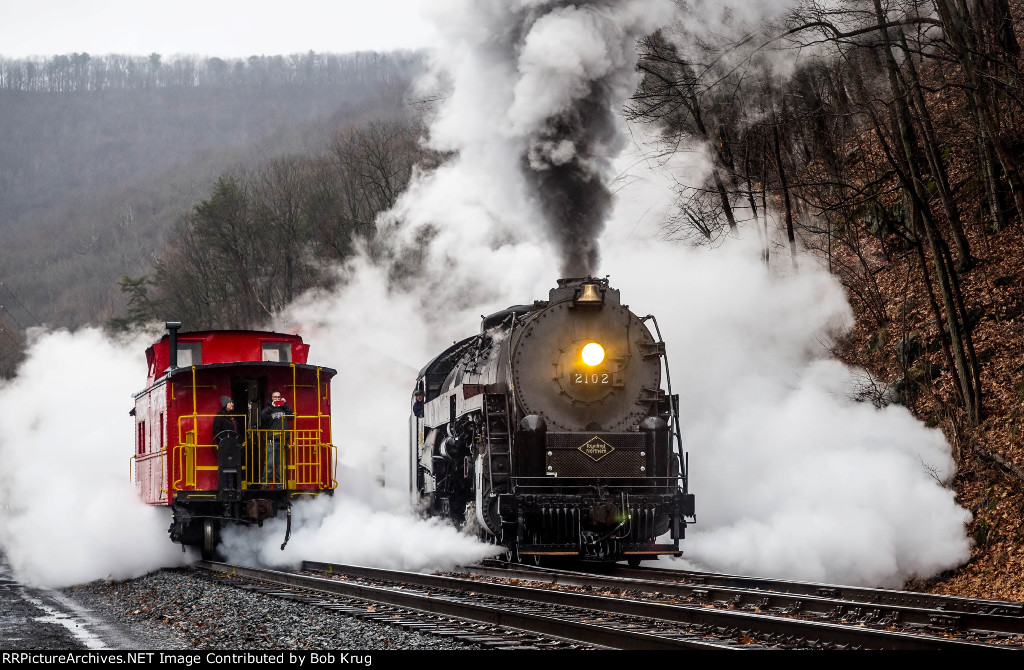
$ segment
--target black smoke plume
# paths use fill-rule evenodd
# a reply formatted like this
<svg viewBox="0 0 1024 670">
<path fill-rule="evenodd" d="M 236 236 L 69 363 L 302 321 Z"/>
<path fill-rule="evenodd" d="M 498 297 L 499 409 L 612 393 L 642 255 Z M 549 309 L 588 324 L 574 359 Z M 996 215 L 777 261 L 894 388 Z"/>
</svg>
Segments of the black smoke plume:
<svg viewBox="0 0 1024 670">
<path fill-rule="evenodd" d="M 598 241 L 612 202 L 612 196 L 605 179 L 611 165 L 605 150 L 616 140 L 616 120 L 602 87 L 596 85 L 592 93 L 552 120 L 546 128 L 535 138 L 523 160 L 523 168 L 528 182 L 535 187 L 542 211 L 558 246 L 561 259 L 561 277 L 575 277 L 595 274 L 600 260 Z M 559 162 L 558 147 L 567 147 L 569 142 L 574 150 L 568 161 Z"/>
<path fill-rule="evenodd" d="M 527 185 L 534 191 L 550 237 L 558 247 L 562 276 L 583 276 L 597 273 L 600 257 L 598 242 L 611 208 L 612 160 L 624 147 L 619 109 L 635 88 L 636 41 L 658 25 L 659 18 L 670 16 L 672 5 L 656 0 L 593 0 L 585 2 L 539 1 L 524 3 L 528 8 L 514 15 L 520 21 L 511 39 L 509 58 L 520 79 L 514 85 L 515 99 L 510 114 L 514 129 L 523 133 L 521 165 Z"/>
</svg>

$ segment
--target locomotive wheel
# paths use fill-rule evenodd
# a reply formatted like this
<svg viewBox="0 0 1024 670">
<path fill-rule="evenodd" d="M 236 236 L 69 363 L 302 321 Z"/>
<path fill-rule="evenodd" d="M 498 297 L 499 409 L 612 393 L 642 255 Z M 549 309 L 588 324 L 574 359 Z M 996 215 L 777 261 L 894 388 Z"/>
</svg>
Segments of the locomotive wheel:
<svg viewBox="0 0 1024 670">
<path fill-rule="evenodd" d="M 204 560 L 216 560 L 221 558 L 217 549 L 220 542 L 220 525 L 218 520 L 214 519 L 205 519 L 203 525 L 203 537 L 201 547 L 201 555 Z"/>
<path fill-rule="evenodd" d="M 510 546 L 501 544 L 500 538 L 484 531 L 480 531 L 480 537 L 481 541 L 494 545 L 503 551 L 497 556 L 499 559 L 509 563 L 515 563 L 519 561 L 519 558 L 516 541 L 511 542 Z"/>
<path fill-rule="evenodd" d="M 513 563 L 518 562 L 518 554 L 517 545 L 514 541 L 508 545 L 502 545 L 496 536 L 493 541 L 499 548 L 503 549 L 503 553 L 499 555 L 501 559 L 509 563 Z"/>
<path fill-rule="evenodd" d="M 516 562 L 530 566 L 541 566 L 541 557 L 535 554 L 523 556 L 517 552 Z M 531 544 L 540 544 L 538 536 L 536 532 L 532 532 L 531 535 Z"/>
<path fill-rule="evenodd" d="M 641 558 L 633 556 L 629 556 L 627 559 L 627 564 L 631 567 L 638 567 L 641 563 Z"/>
</svg>

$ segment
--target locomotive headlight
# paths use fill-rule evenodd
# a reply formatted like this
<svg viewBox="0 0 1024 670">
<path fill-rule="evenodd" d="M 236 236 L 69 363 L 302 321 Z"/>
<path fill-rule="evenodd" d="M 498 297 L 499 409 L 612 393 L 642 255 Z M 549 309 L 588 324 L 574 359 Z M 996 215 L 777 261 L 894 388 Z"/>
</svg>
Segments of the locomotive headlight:
<svg viewBox="0 0 1024 670">
<path fill-rule="evenodd" d="M 583 347 L 582 352 L 582 359 L 585 364 L 592 367 L 598 365 L 604 361 L 605 357 L 605 350 L 601 345 L 595 342 L 590 342 Z"/>
</svg>

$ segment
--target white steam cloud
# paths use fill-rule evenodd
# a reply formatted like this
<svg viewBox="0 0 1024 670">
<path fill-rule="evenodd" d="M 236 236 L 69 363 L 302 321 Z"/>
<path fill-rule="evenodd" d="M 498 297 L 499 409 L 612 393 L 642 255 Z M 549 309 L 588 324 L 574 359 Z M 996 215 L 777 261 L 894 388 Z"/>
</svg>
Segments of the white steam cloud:
<svg viewBox="0 0 1024 670">
<path fill-rule="evenodd" d="M 127 413 L 133 406 L 130 395 L 144 386 L 146 372 L 144 352 L 150 341 L 140 339 L 115 343 L 93 328 L 72 334 L 66 331 L 31 333 L 32 344 L 16 379 L 0 384 L 0 404 L 6 409 L 0 441 L 0 547 L 18 578 L 29 584 L 50 587 L 61 587 L 101 578 L 125 578 L 140 575 L 159 566 L 173 566 L 184 562 L 180 550 L 167 539 L 168 516 L 161 510 L 147 507 L 139 500 L 129 473 L 134 441 L 134 423 Z"/>
<path fill-rule="evenodd" d="M 282 566 L 306 558 L 425 570 L 482 558 L 492 549 L 440 523 L 421 521 L 409 511 L 408 422 L 410 396 L 417 371 L 453 341 L 477 332 L 480 315 L 547 296 L 565 257 L 523 164 L 538 156 L 556 166 L 581 156 L 575 136 L 552 134 L 550 121 L 584 94 L 586 81 L 602 81 L 603 105 L 622 105 L 634 76 L 632 51 L 636 35 L 669 20 L 670 1 L 584 2 L 446 0 L 431 4 L 443 41 L 435 53 L 435 80 L 451 86 L 430 130 L 432 147 L 456 153 L 440 170 L 418 176 L 380 229 L 392 231 L 396 259 L 418 252 L 422 272 L 394 287 L 387 271 L 360 257 L 346 268 L 347 286 L 332 295 L 308 295 L 283 314 L 277 327 L 300 332 L 311 346 L 311 361 L 335 368 L 333 434 L 341 456 L 337 495 L 296 506 L 291 540 L 283 552 L 284 523 L 277 519 L 252 532 L 224 532 L 228 559 Z M 617 157 L 625 125 L 616 119 L 582 162 L 607 184 L 608 168 L 621 169 L 614 208 L 588 242 L 603 252 L 600 267 L 637 314 L 654 314 L 666 339 L 674 392 L 681 395 L 682 421 L 699 521 L 684 542 L 686 560 L 672 563 L 715 570 L 867 585 L 893 585 L 958 565 L 970 554 L 964 526 L 969 517 L 943 485 L 955 468 L 940 432 L 926 428 L 901 407 L 878 408 L 849 399 L 860 373 L 827 358 L 827 344 L 853 317 L 840 285 L 809 258 L 800 259 L 800 273 L 779 274 L 763 266 L 757 246 L 737 238 L 716 249 L 695 249 L 658 240 L 677 180 L 696 184 L 702 165 L 653 165 L 639 143 Z M 165 535 L 169 519 L 137 502 L 127 476 L 132 443 L 131 396 L 145 380 L 143 350 L 153 339 L 117 344 L 90 330 L 37 336 L 18 378 L 0 387 L 0 403 L 7 417 L 0 440 L 0 545 L 22 580 L 58 586 L 106 576 L 125 577 L 184 560 Z M 676 161 L 700 156 L 676 153 Z"/>
<path fill-rule="evenodd" d="M 692 182 L 704 165 L 686 154 L 652 171 L 640 156 L 626 154 L 619 162 L 633 167 L 623 174 L 616 215 L 601 245 L 610 250 L 603 267 L 635 312 L 655 314 L 667 343 L 674 392 L 680 395 L 683 442 L 690 455 L 691 491 L 696 494 L 698 523 L 689 530 L 680 567 L 825 582 L 892 587 L 957 566 L 970 557 L 965 528 L 970 513 L 955 504 L 954 491 L 946 486 L 956 467 L 940 430 L 926 428 L 901 405 L 881 409 L 853 399 L 868 375 L 828 358 L 827 347 L 853 320 L 841 285 L 810 256 L 801 257 L 797 274 L 785 258 L 769 271 L 760 260 L 760 244 L 752 230 L 746 239 L 730 239 L 718 250 L 652 241 L 669 212 L 676 178 Z"/>
</svg>

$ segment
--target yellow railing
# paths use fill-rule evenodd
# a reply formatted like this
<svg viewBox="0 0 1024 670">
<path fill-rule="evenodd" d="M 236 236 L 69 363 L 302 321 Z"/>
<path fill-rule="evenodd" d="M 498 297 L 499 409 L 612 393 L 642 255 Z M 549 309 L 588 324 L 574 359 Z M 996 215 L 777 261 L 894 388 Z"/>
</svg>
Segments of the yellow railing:
<svg viewBox="0 0 1024 670">
<path fill-rule="evenodd" d="M 243 449 L 244 479 L 251 486 L 255 485 L 276 487 L 283 486 L 290 489 L 308 486 L 321 486 L 325 458 L 332 456 L 329 488 L 335 488 L 336 446 L 323 443 L 320 430 L 303 429 L 271 430 L 247 430 Z"/>
<path fill-rule="evenodd" d="M 288 420 L 294 425 L 317 425 L 318 429 L 294 429 L 278 430 L 246 429 L 242 450 L 241 488 L 285 486 L 289 489 L 314 486 L 321 490 L 337 488 L 337 446 L 323 442 L 323 433 L 330 434 L 330 416 L 319 413 L 320 402 L 326 397 L 326 387 L 321 386 L 319 366 L 316 370 L 316 391 L 318 415 L 295 415 Z M 218 471 L 215 445 L 198 442 L 197 436 L 201 420 L 208 433 L 215 415 L 197 413 L 196 366 L 191 366 L 192 414 L 179 417 L 177 445 L 171 447 L 171 461 L 175 474 L 174 489 L 195 488 L 199 471 Z M 292 389 L 297 388 L 296 367 L 292 364 Z M 324 473 L 325 459 L 329 459 L 330 472 Z M 233 416 L 240 421 L 245 418 L 239 414 Z M 274 467 L 268 467 L 268 461 L 272 458 Z M 324 474 L 329 481 L 323 483 Z"/>
<path fill-rule="evenodd" d="M 240 482 L 243 489 L 257 487 L 284 487 L 290 489 L 313 486 L 320 490 L 336 488 L 337 446 L 322 441 L 323 430 L 316 429 L 298 429 L 276 430 L 255 429 L 245 431 L 245 439 L 241 446 L 242 462 Z M 187 424 L 196 425 L 202 419 L 212 420 L 214 415 L 186 415 L 179 419 L 179 444 L 171 448 L 171 457 L 175 473 L 174 490 L 195 488 L 201 471 L 218 471 L 216 447 L 212 444 L 197 443 L 194 430 L 185 430 Z M 296 420 L 326 418 L 313 416 L 306 417 L 298 416 Z M 325 464 L 330 464 L 330 470 L 325 473 Z"/>
</svg>

